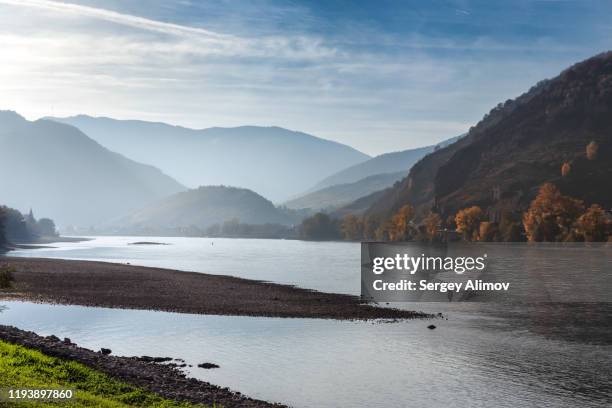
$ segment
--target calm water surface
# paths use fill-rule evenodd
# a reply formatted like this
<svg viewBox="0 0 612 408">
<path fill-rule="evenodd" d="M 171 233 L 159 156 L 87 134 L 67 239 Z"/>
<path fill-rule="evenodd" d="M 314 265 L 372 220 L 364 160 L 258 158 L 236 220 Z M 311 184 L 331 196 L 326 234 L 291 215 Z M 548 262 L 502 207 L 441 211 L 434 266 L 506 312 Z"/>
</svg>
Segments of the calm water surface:
<svg viewBox="0 0 612 408">
<path fill-rule="evenodd" d="M 149 355 L 182 358 L 192 365 L 190 375 L 263 399 L 282 402 L 299 407 L 456 407 L 609 407 L 612 403 L 612 334 L 610 327 L 611 304 L 576 304 L 533 306 L 464 303 L 460 304 L 432 303 L 407 304 L 403 307 L 433 312 L 443 311 L 449 320 L 436 320 L 437 330 L 426 329 L 431 322 L 418 320 L 388 324 L 377 322 L 343 322 L 323 320 L 209 316 L 71 306 L 54 306 L 0 301 L 6 308 L 0 315 L 0 323 L 13 325 L 45 335 L 54 334 L 95 350 L 107 346 L 117 355 Z M 200 239 L 194 238 L 156 238 L 152 240 L 173 244 L 166 246 L 134 246 L 127 243 L 152 238 L 107 237 L 88 242 L 57 244 L 58 248 L 16 251 L 12 255 L 101 260 L 240 276 L 286 283 L 328 291 L 359 293 L 359 245 L 347 243 L 310 243 L 297 241 Z M 540 270 L 555 270 L 542 259 L 551 257 L 550 253 L 536 253 L 514 249 L 500 262 L 508 268 L 525 267 L 525 257 L 540 258 Z M 554 252 L 553 260 L 563 256 L 572 268 L 594 250 L 587 253 Z M 195 367 L 204 361 L 220 364 L 220 369 L 205 370 Z"/>
<path fill-rule="evenodd" d="M 24 256 L 105 261 L 174 269 L 215 274 L 238 276 L 246 278 L 299 285 L 303 287 L 338 293 L 349 293 L 358 294 L 360 290 L 360 245 L 356 243 L 311 242 L 291 240 L 200 238 L 154 237 L 92 237 L 94 240 L 75 243 L 57 243 L 51 244 L 54 248 L 48 248 L 19 250 L 11 252 L 11 256 Z M 143 241 L 165 243 L 171 245 L 128 245 L 131 243 Z"/>
</svg>

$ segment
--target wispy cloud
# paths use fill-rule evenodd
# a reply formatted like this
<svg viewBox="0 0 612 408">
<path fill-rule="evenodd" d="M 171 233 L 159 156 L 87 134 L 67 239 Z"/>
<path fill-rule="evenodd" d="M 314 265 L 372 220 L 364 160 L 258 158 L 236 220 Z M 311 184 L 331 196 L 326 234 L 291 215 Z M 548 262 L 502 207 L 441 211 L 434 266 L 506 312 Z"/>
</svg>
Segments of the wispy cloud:
<svg viewBox="0 0 612 408">
<path fill-rule="evenodd" d="M 67 13 L 72 15 L 99 19 L 136 28 L 167 34 L 180 35 L 194 35 L 201 36 L 216 40 L 231 40 L 232 36 L 219 34 L 204 29 L 157 21 L 149 19 L 104 9 L 63 2 L 47 0 L 0 0 L 0 3 L 10 5 L 22 7 L 30 7 L 54 11 L 62 13 Z"/>
<path fill-rule="evenodd" d="M 388 16 L 383 28 L 370 26 L 370 16 L 362 21 L 349 13 L 325 15 L 302 5 L 287 9 L 271 0 L 259 4 L 252 17 L 243 15 L 250 10 L 240 2 L 219 2 L 211 12 L 208 3 L 148 2 L 139 8 L 121 9 L 121 4 L 89 0 L 87 5 L 47 0 L 0 0 L 0 80 L 1 108 L 17 109 L 29 117 L 83 113 L 120 117 L 159 120 L 195 127 L 253 124 L 278 125 L 309 132 L 350 144 L 372 153 L 430 144 L 462 132 L 499 101 L 515 96 L 543 77 L 554 75 L 566 65 L 589 55 L 596 46 L 560 41 L 550 31 L 523 39 L 496 38 L 496 30 L 469 35 L 430 29 L 440 21 L 455 30 L 457 25 L 490 20 L 476 8 L 451 7 L 445 17 L 414 17 L 400 29 L 392 29 L 393 16 Z M 141 8 L 164 4 L 164 19 Z M 398 14 L 404 12 L 402 2 L 398 2 Z M 470 16 L 455 11 L 469 10 Z"/>
</svg>

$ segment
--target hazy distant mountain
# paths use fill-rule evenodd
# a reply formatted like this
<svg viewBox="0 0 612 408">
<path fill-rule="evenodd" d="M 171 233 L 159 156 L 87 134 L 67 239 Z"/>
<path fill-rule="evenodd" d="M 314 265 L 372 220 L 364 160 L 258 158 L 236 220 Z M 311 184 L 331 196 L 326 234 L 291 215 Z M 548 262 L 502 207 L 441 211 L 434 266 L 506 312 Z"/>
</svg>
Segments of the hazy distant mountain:
<svg viewBox="0 0 612 408">
<path fill-rule="evenodd" d="M 318 182 L 309 192 L 315 191 L 330 186 L 341 184 L 352 183 L 370 176 L 384 174 L 394 173 L 398 174 L 403 173 L 407 173 L 413 165 L 426 155 L 432 152 L 437 148 L 444 147 L 457 141 L 461 136 L 457 136 L 442 142 L 437 145 L 425 146 L 425 147 L 383 154 L 344 169 Z M 381 189 L 387 187 L 381 185 Z"/>
<path fill-rule="evenodd" d="M 72 225 L 87 226 L 96 224 L 126 213 L 147 203 L 182 190 L 183 186 L 154 167 L 134 162 L 101 146 L 74 127 L 47 120 L 28 121 L 14 112 L 2 111 L 0 115 L 0 202 L 23 211 L 32 208 L 40 216 L 53 218 L 60 226 Z"/>
<path fill-rule="evenodd" d="M 368 210 L 369 214 L 388 217 L 408 202 L 415 207 L 421 217 L 434 207 L 445 218 L 462 208 L 477 205 L 484 209 L 491 220 L 495 220 L 500 211 L 520 212 L 525 210 L 543 183 L 550 182 L 559 187 L 562 193 L 585 201 L 587 205 L 597 203 L 608 209 L 612 207 L 612 51 L 594 57 L 568 68 L 555 78 L 541 82 L 519 97 L 496 106 L 461 140 L 428 156 L 415 165 L 403 181 L 385 192 Z M 597 154 L 587 155 L 587 146 L 593 142 L 598 146 Z M 567 170 L 563 175 L 562 166 Z"/>
<path fill-rule="evenodd" d="M 202 185 L 232 185 L 251 189 L 276 202 L 281 202 L 304 191 L 322 178 L 339 170 L 367 160 L 368 156 L 348 146 L 318 138 L 314 136 L 277 127 L 265 127 L 247 126 L 232 128 L 213 128 L 197 130 L 160 123 L 92 117 L 80 115 L 56 120 L 76 126 L 103 145 L 132 159 L 156 166 L 182 183 L 193 188 Z"/>
<path fill-rule="evenodd" d="M 349 204 L 362 197 L 370 195 L 372 193 L 389 187 L 406 176 L 408 172 L 407 170 L 402 172 L 381 174 L 370 176 L 352 183 L 339 184 L 323 188 L 287 202 L 283 205 L 293 209 L 332 210 Z"/>
<path fill-rule="evenodd" d="M 197 189 L 181 192 L 148 205 L 120 219 L 115 223 L 118 227 L 129 230 L 157 230 L 195 227 L 204 229 L 212 225 L 235 219 L 241 223 L 250 224 L 260 224 L 271 223 L 289 225 L 302 221 L 287 210 L 275 207 L 273 203 L 251 190 L 224 186 L 205 186 Z"/>
</svg>

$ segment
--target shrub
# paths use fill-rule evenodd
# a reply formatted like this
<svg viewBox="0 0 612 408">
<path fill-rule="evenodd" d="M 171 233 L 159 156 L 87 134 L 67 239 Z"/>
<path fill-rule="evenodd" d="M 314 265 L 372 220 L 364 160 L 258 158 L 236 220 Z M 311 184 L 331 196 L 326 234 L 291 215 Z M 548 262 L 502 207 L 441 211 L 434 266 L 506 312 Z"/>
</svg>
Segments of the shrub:
<svg viewBox="0 0 612 408">
<path fill-rule="evenodd" d="M 0 289 L 6 289 L 11 287 L 13 282 L 14 282 L 14 278 L 13 274 L 16 270 L 14 268 L 6 265 L 2 266 L 0 266 Z"/>
</svg>

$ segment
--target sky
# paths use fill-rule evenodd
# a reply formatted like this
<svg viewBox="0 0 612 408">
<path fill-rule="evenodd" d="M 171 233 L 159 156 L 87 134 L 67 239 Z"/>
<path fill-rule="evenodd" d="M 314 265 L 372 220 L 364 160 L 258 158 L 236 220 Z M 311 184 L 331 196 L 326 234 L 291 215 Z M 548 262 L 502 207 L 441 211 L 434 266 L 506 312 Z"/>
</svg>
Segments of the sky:
<svg viewBox="0 0 612 408">
<path fill-rule="evenodd" d="M 15 110 L 29 119 L 80 114 L 159 121 L 195 128 L 250 125 L 283 126 L 347 144 L 371 155 L 432 144 L 465 132 L 498 103 L 517 96 L 542 79 L 553 77 L 569 65 L 612 48 L 612 1 L 465 1 L 386 1 L 302 1 L 76 0 L 0 0 L 0 108 Z"/>
</svg>

